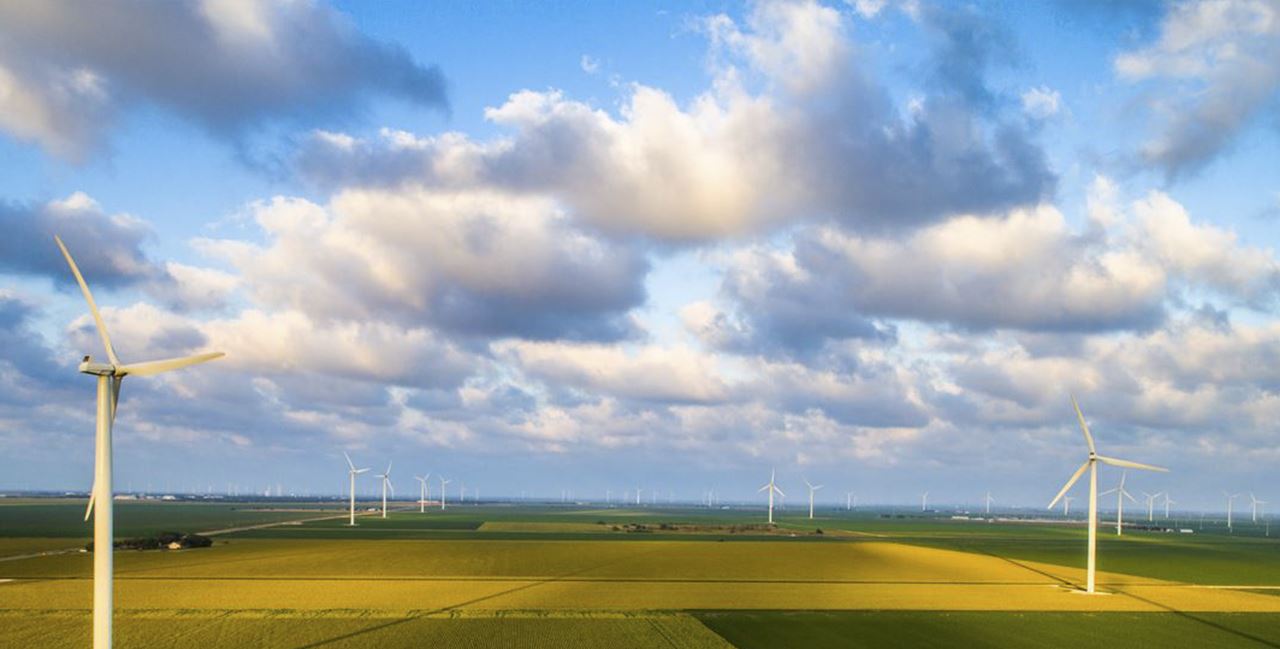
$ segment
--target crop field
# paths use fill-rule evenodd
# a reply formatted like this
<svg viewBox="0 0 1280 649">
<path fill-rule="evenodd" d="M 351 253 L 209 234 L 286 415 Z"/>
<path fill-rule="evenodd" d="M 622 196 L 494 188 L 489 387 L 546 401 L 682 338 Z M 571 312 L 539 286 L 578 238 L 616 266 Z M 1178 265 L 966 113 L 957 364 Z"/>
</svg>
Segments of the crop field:
<svg viewBox="0 0 1280 649">
<path fill-rule="evenodd" d="M 117 628 L 120 646 L 153 646 L 394 647 L 438 643 L 448 646 L 754 647 L 799 645 L 802 638 L 819 646 L 956 646 L 1028 647 L 1066 646 L 1101 636 L 1177 646 L 1192 639 L 1210 646 L 1280 646 L 1280 542 L 1260 536 L 1182 535 L 1135 531 L 1121 538 L 1105 537 L 1100 547 L 1100 596 L 1074 593 L 1083 578 L 1084 529 L 1070 525 L 883 518 L 875 515 L 783 520 L 777 531 L 762 527 L 753 512 L 662 509 L 644 511 L 484 506 L 419 513 L 404 507 L 387 517 L 362 516 L 356 529 L 316 511 L 245 511 L 236 505 L 139 504 L 133 529 L 218 529 L 274 521 L 280 525 L 218 534 L 213 548 L 165 552 L 120 551 L 116 557 Z M 52 550 L 80 541 L 65 533 L 83 512 L 74 502 L 0 508 L 15 534 L 0 533 L 0 646 L 82 646 L 88 638 L 92 555 L 81 551 L 30 557 L 47 542 Z"/>
</svg>

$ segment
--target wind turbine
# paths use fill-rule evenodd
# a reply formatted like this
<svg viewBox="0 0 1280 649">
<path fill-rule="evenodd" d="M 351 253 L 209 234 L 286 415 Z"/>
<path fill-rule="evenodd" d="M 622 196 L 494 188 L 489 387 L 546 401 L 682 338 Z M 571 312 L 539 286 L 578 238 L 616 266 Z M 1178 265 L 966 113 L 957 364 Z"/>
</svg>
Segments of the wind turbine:
<svg viewBox="0 0 1280 649">
<path fill-rule="evenodd" d="M 1152 494 L 1144 491 L 1143 494 L 1147 503 L 1148 515 L 1148 521 L 1151 522 L 1154 520 L 1153 515 L 1155 500 L 1164 494 L 1159 492 Z"/>
<path fill-rule="evenodd" d="M 394 493 L 394 489 L 390 479 L 390 473 L 392 465 L 390 461 L 387 469 L 384 474 L 377 474 L 377 477 L 381 479 L 382 493 L 382 515 L 381 517 L 385 519 L 387 516 L 387 492 L 389 487 L 393 495 Z"/>
<path fill-rule="evenodd" d="M 1243 495 L 1239 493 L 1233 494 L 1224 491 L 1223 493 L 1227 498 L 1227 524 L 1229 532 L 1233 531 L 1233 500 Z"/>
<path fill-rule="evenodd" d="M 635 503 L 637 507 L 641 505 L 641 494 L 643 490 L 641 488 L 637 488 L 635 492 L 636 498 Z"/>
<path fill-rule="evenodd" d="M 1106 495 L 1113 493 L 1117 493 L 1117 508 L 1116 531 L 1118 536 L 1122 535 L 1123 515 L 1123 507 L 1124 497 L 1137 504 L 1138 501 L 1124 488 L 1127 472 L 1122 472 L 1121 480 L 1118 487 L 1103 492 L 1099 495 Z"/>
<path fill-rule="evenodd" d="M 1167 472 L 1167 469 L 1104 456 L 1097 454 L 1093 438 L 1083 415 L 1073 395 L 1071 400 L 1088 447 L 1088 458 L 1074 473 L 1049 505 L 1050 510 L 1059 501 L 1087 470 L 1090 474 L 1090 485 L 1088 531 L 1087 593 L 1095 593 L 1097 536 L 1097 466 L 1099 462 L 1113 466 Z"/>
<path fill-rule="evenodd" d="M 1256 523 L 1257 521 L 1259 505 L 1264 505 L 1268 502 L 1257 499 L 1255 495 L 1251 492 L 1249 495 L 1251 501 L 1252 511 L 1252 522 Z"/>
<path fill-rule="evenodd" d="M 785 494 L 776 485 L 775 479 L 776 471 L 771 469 L 771 475 L 770 482 L 760 488 L 758 492 L 768 490 L 768 524 L 773 525 L 774 494 L 776 493 L 785 497 Z"/>
<path fill-rule="evenodd" d="M 927 512 L 927 499 L 930 492 L 926 491 L 922 495 L 922 501 L 921 512 Z"/>
<path fill-rule="evenodd" d="M 1071 496 L 1067 496 L 1063 499 L 1064 505 L 1064 517 L 1069 517 L 1070 504 L 1075 498 Z"/>
<path fill-rule="evenodd" d="M 425 506 L 428 496 L 429 489 L 428 484 L 430 473 L 427 473 L 425 477 L 414 476 L 416 480 L 420 482 L 420 513 L 425 513 Z"/>
<path fill-rule="evenodd" d="M 1172 500 L 1169 493 L 1165 491 L 1164 496 L 1165 504 L 1165 519 L 1168 520 L 1170 519 L 1170 505 L 1177 502 Z"/>
<path fill-rule="evenodd" d="M 846 492 L 846 511 L 852 511 L 852 502 L 853 492 Z"/>
<path fill-rule="evenodd" d="M 985 513 L 990 516 L 991 510 L 991 503 L 994 501 L 989 490 L 985 496 Z"/>
<path fill-rule="evenodd" d="M 821 489 L 824 485 L 812 485 L 807 479 L 803 479 L 809 491 L 809 518 L 811 521 L 814 517 L 814 495 L 816 491 Z"/>
<path fill-rule="evenodd" d="M 451 482 L 451 480 L 446 480 L 443 476 L 439 476 L 440 486 L 441 510 L 446 509 L 446 498 L 447 494 L 445 486 Z"/>
<path fill-rule="evenodd" d="M 350 513 L 349 526 L 355 526 L 355 502 L 356 498 L 355 493 L 355 479 L 358 474 L 365 473 L 371 469 L 365 468 L 357 469 L 354 465 L 348 454 L 344 451 L 343 453 L 349 466 L 350 496 Z"/>
<path fill-rule="evenodd" d="M 115 352 L 104 323 L 86 282 L 61 239 L 55 236 L 55 241 L 66 260 L 86 300 L 109 362 L 94 362 L 91 356 L 85 354 L 78 368 L 80 372 L 97 376 L 96 397 L 95 469 L 94 483 L 87 506 L 85 520 L 94 517 L 94 570 L 93 645 L 95 649 L 108 649 L 112 646 L 114 521 L 113 516 L 113 463 L 112 432 L 122 381 L 127 376 L 150 376 L 212 360 L 224 356 L 222 352 L 209 352 L 186 357 L 122 365 Z M 97 513 L 93 515 L 96 502 Z"/>
</svg>

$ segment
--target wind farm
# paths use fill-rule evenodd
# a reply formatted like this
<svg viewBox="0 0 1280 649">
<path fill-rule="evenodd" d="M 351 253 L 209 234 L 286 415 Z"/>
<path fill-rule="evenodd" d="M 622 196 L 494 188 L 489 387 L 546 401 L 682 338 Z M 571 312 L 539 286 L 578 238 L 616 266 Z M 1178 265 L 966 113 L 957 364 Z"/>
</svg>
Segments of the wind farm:
<svg viewBox="0 0 1280 649">
<path fill-rule="evenodd" d="M 357 2 L 333 0 L 7 0 L 0 15 L 0 649 L 247 647 L 268 649 L 595 648 L 1079 649 L 1085 645 L 1280 649 L 1280 533 L 1272 535 L 1280 437 L 1280 0 L 981 3 L 949 0 L 748 0 L 736 2 Z"/>
</svg>

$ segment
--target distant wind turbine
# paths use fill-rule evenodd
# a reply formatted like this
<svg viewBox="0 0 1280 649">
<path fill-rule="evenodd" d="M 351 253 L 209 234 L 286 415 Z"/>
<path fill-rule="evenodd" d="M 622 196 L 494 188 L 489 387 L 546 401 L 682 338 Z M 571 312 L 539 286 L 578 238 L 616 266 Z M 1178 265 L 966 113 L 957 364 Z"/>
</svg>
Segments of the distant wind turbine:
<svg viewBox="0 0 1280 649">
<path fill-rule="evenodd" d="M 357 469 L 348 454 L 344 451 L 343 453 L 349 466 L 350 494 L 350 513 L 349 526 L 356 526 L 355 517 L 355 502 L 356 498 L 355 483 L 355 477 L 370 470 L 369 468 L 365 468 Z"/>
<path fill-rule="evenodd" d="M 439 476 L 440 486 L 440 500 L 441 498 L 440 509 L 442 510 L 446 509 L 446 503 L 447 493 L 446 488 L 447 484 L 451 483 L 451 480 L 446 480 L 443 476 Z"/>
<path fill-rule="evenodd" d="M 1233 530 L 1233 504 L 1234 500 L 1243 494 L 1238 493 L 1234 494 L 1224 491 L 1223 493 L 1227 498 L 1227 524 L 1229 532 Z"/>
<path fill-rule="evenodd" d="M 846 511 L 852 511 L 852 502 L 853 492 L 846 492 Z"/>
<path fill-rule="evenodd" d="M 429 488 L 428 484 L 430 473 L 428 473 L 424 476 L 414 476 L 415 480 L 419 481 L 420 485 L 420 498 L 419 502 L 420 506 L 420 513 L 425 513 L 425 505 L 427 501 L 429 493 Z"/>
<path fill-rule="evenodd" d="M 1099 462 L 1120 467 L 1166 472 L 1164 468 L 1103 456 L 1097 454 L 1093 438 L 1083 415 L 1073 395 L 1071 400 L 1088 447 L 1088 458 L 1074 473 L 1049 505 L 1050 510 L 1058 502 L 1087 470 L 1090 474 L 1090 483 L 1088 533 L 1087 593 L 1095 593 L 1097 536 L 1097 466 Z"/>
<path fill-rule="evenodd" d="M 101 316 L 87 284 L 63 242 L 55 235 L 55 240 L 76 280 L 88 305 L 109 362 L 96 362 L 88 355 L 84 356 L 77 370 L 97 377 L 96 401 L 95 472 L 94 482 L 87 506 L 85 520 L 94 517 L 94 549 L 93 643 L 94 649 L 110 649 L 112 642 L 113 594 L 113 551 L 114 545 L 112 432 L 122 381 L 127 376 L 150 376 L 213 360 L 224 355 L 220 352 L 209 352 L 186 357 L 123 365 L 116 354 Z M 94 516 L 95 503 L 98 513 Z"/>
<path fill-rule="evenodd" d="M 392 464 L 390 461 L 384 474 L 378 474 L 376 477 L 380 478 L 382 489 L 382 512 L 381 517 L 385 519 L 387 516 L 387 493 L 389 488 L 394 495 L 394 488 L 391 483 L 390 476 Z"/>
<path fill-rule="evenodd" d="M 1118 536 L 1122 535 L 1124 498 L 1127 498 L 1136 505 L 1138 501 L 1124 488 L 1127 472 L 1122 472 L 1121 481 L 1117 487 L 1101 493 L 1100 495 L 1106 495 L 1113 493 L 1117 493 L 1117 510 L 1116 531 Z"/>
<path fill-rule="evenodd" d="M 1255 495 L 1251 492 L 1249 495 L 1251 501 L 1252 513 L 1252 522 L 1256 524 L 1258 517 L 1259 505 L 1264 505 L 1268 502 L 1257 499 Z"/>
<path fill-rule="evenodd" d="M 926 491 L 922 495 L 922 499 L 921 512 L 928 512 L 927 505 L 927 501 L 929 493 L 930 492 Z"/>
<path fill-rule="evenodd" d="M 1151 522 L 1154 520 L 1153 514 L 1154 510 L 1154 504 L 1157 498 L 1164 494 L 1163 492 L 1149 493 L 1144 491 L 1143 494 L 1147 504 L 1148 514 L 1148 521 Z"/>
<path fill-rule="evenodd" d="M 994 499 L 992 498 L 990 490 L 985 494 L 985 513 L 990 516 L 991 510 L 991 505 Z"/>
<path fill-rule="evenodd" d="M 773 525 L 774 493 L 784 497 L 786 496 L 776 485 L 775 477 L 777 472 L 771 469 L 771 475 L 770 482 L 763 486 L 757 492 L 768 490 L 768 524 Z"/>
<path fill-rule="evenodd" d="M 1165 520 L 1170 520 L 1170 508 L 1171 504 L 1175 504 L 1177 502 L 1172 500 L 1170 495 L 1167 491 L 1164 494 Z"/>
<path fill-rule="evenodd" d="M 1070 504 L 1075 498 L 1071 496 L 1067 496 L 1063 499 L 1064 507 L 1064 517 L 1069 517 L 1070 508 Z"/>
<path fill-rule="evenodd" d="M 824 485 L 813 485 L 806 479 L 803 480 L 808 488 L 809 502 L 809 518 L 811 521 L 814 517 L 814 496 L 816 491 L 821 489 Z"/>
</svg>

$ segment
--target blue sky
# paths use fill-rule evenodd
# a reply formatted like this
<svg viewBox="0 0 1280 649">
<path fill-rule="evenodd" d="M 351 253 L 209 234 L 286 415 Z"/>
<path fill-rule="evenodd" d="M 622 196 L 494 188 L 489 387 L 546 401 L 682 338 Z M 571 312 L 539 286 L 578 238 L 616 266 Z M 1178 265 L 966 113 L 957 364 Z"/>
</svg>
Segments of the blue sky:
<svg viewBox="0 0 1280 649">
<path fill-rule="evenodd" d="M 758 3 L 294 3 L 212 0 L 181 5 L 47 3 L 0 10 L 0 377 L 0 488 L 87 488 L 91 475 L 91 382 L 73 371 L 81 353 L 101 353 L 50 236 L 61 232 L 79 259 L 127 359 L 221 349 L 228 359 L 164 379 L 127 381 L 116 435 L 120 485 L 337 491 L 343 448 L 370 465 L 394 457 L 405 473 L 442 472 L 489 495 L 661 488 L 694 500 L 707 488 L 748 499 L 771 465 L 788 481 L 823 480 L 833 503 L 853 489 L 867 502 L 913 502 L 924 489 L 974 503 L 990 488 L 1008 504 L 1047 501 L 1082 451 L 1066 395 L 1076 392 L 1105 446 L 1120 456 L 1170 465 L 1172 475 L 1142 478 L 1190 506 L 1216 507 L 1219 489 L 1267 491 L 1265 467 L 1280 457 L 1277 221 L 1279 217 L 1280 8 L 1273 0 L 1107 3 L 762 2 Z"/>
</svg>

